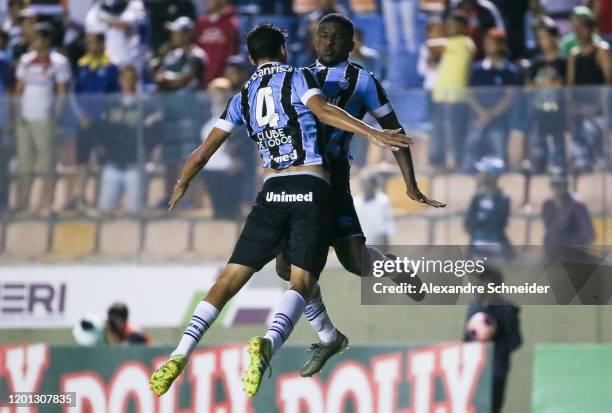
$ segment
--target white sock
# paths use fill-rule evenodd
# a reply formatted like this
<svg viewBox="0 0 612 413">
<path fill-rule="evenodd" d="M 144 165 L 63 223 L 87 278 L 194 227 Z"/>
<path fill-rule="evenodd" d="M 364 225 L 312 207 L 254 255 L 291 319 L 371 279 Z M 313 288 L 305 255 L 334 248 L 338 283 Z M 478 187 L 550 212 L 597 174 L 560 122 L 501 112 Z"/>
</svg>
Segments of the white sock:
<svg viewBox="0 0 612 413">
<path fill-rule="evenodd" d="M 207 301 L 201 301 L 197 306 L 187 327 L 177 347 L 171 355 L 185 355 L 189 357 L 206 331 L 207 331 L 216 319 L 220 311 Z"/>
<path fill-rule="evenodd" d="M 322 298 L 320 287 L 317 282 L 312 298 L 306 303 L 304 314 L 311 325 L 323 343 L 329 343 L 336 339 L 338 331 L 332 322 L 328 314 Z"/>
<path fill-rule="evenodd" d="M 283 295 L 279 303 L 276 308 L 275 314 L 268 328 L 265 337 L 271 340 L 272 344 L 272 353 L 275 353 L 289 337 L 295 325 L 299 319 L 305 307 L 305 301 L 301 294 L 293 290 L 287 290 Z"/>
</svg>

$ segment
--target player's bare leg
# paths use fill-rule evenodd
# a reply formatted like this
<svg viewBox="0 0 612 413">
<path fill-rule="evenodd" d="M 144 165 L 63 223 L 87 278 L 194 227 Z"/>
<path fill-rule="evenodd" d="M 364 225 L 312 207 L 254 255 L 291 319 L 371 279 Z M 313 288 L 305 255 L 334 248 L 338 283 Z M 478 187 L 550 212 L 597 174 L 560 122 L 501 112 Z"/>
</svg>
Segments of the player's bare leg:
<svg viewBox="0 0 612 413">
<path fill-rule="evenodd" d="M 224 306 L 248 281 L 255 272 L 255 269 L 237 264 L 227 264 L 221 275 L 216 281 L 204 299 L 198 305 L 177 347 L 172 353 L 170 359 L 154 372 L 150 379 L 150 386 L 153 392 L 158 396 L 165 394 L 183 370 L 188 361 L 189 357 L 206 331 L 210 328 Z"/>
<path fill-rule="evenodd" d="M 291 268 L 290 287 L 284 294 L 276 308 L 274 316 L 265 335 L 256 337 L 250 340 L 248 349 L 249 357 L 248 370 L 243 378 L 244 390 L 249 397 L 254 397 L 260 387 L 264 373 L 270 368 L 271 359 L 274 354 L 286 341 L 289 337 L 306 306 L 306 302 L 310 297 L 317 283 L 315 277 L 309 272 L 292 264 Z"/>
</svg>

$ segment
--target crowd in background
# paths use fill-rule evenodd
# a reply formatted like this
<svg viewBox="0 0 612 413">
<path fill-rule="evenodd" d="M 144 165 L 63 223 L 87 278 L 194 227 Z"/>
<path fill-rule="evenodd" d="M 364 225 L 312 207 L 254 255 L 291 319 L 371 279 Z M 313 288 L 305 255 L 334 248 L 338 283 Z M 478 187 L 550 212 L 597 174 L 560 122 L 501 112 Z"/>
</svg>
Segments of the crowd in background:
<svg viewBox="0 0 612 413">
<path fill-rule="evenodd" d="M 426 91 L 426 129 L 430 135 L 428 163 L 433 173 L 448 172 L 477 173 L 483 157 L 500 159 L 500 174 L 510 169 L 508 142 L 514 132 L 524 135 L 524 168 L 533 173 L 554 173 L 560 176 L 609 169 L 609 97 L 602 85 L 612 83 L 609 43 L 612 38 L 612 0 L 296 0 L 290 1 L 218 0 L 4 0 L 0 5 L 4 15 L 0 33 L 0 89 L 8 98 L 0 100 L 0 115 L 4 120 L 0 138 L 0 208 L 48 216 L 54 213 L 54 184 L 62 165 L 76 165 L 75 183 L 67 208 L 82 211 L 90 209 L 111 212 L 119 208 L 136 213 L 146 206 L 147 172 L 156 165 L 164 178 L 166 196 L 157 207 L 163 208 L 184 159 L 212 127 L 210 121 L 223 111 L 227 98 L 237 91 L 251 72 L 242 35 L 263 16 L 287 28 L 290 62 L 301 67 L 314 62 L 313 34 L 319 18 L 334 11 L 352 16 L 358 22 L 352 59 L 382 78 L 390 91 L 411 85 Z M 201 207 L 203 191 L 207 191 L 216 217 L 232 219 L 241 214 L 241 203 L 251 201 L 257 163 L 252 146 L 241 144 L 246 136 L 235 136 L 216 154 L 191 192 L 185 208 Z M 100 181 L 94 204 L 86 196 L 87 182 L 93 173 Z M 384 38 L 377 38 L 369 19 L 383 24 Z M 9 175 L 17 185 L 15 200 L 9 205 Z M 36 176 L 42 185 L 35 200 L 32 189 Z M 73 142 L 73 150 L 66 150 L 66 142 Z M 73 140 L 57 139 L 70 134 Z M 468 217 L 467 229 L 474 225 Z"/>
</svg>

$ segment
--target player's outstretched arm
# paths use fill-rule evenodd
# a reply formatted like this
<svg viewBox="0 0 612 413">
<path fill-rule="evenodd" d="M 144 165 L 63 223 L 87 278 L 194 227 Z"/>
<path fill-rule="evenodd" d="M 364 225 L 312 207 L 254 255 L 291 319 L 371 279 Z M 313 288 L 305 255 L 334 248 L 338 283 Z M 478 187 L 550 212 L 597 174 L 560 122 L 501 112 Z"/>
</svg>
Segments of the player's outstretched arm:
<svg viewBox="0 0 612 413">
<path fill-rule="evenodd" d="M 179 179 L 174 188 L 169 205 L 169 211 L 173 210 L 177 203 L 183 196 L 188 188 L 189 184 L 193 178 L 206 164 L 212 156 L 231 134 L 215 127 L 209 134 L 205 141 L 195 150 L 189 156 L 183 168 Z"/>
<path fill-rule="evenodd" d="M 309 98 L 306 104 L 321 122 L 336 128 L 344 130 L 348 132 L 364 136 L 371 140 L 375 145 L 383 147 L 390 148 L 396 152 L 400 148 L 406 148 L 412 143 L 412 139 L 402 134 L 401 130 L 379 130 L 371 127 L 360 120 L 350 115 L 342 109 L 329 103 L 321 94 L 316 94 Z"/>
<path fill-rule="evenodd" d="M 408 197 L 417 202 L 426 204 L 436 208 L 446 207 L 446 204 L 430 198 L 423 194 L 418 187 L 417 181 L 415 175 L 415 170 L 409 146 L 393 152 L 394 155 L 403 177 L 406 184 Z M 391 110 L 391 112 L 377 119 L 380 126 L 385 129 L 400 129 L 404 134 L 404 130 L 399 121 L 395 112 Z"/>
</svg>

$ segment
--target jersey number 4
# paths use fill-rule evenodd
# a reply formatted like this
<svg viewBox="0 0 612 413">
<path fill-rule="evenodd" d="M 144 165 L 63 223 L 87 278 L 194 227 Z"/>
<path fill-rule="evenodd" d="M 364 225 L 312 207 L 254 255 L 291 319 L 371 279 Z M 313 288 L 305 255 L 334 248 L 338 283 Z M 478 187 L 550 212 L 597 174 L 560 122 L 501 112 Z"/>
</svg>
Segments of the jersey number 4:
<svg viewBox="0 0 612 413">
<path fill-rule="evenodd" d="M 272 87 L 265 87 L 258 90 L 256 101 L 256 119 L 259 126 L 262 127 L 268 126 L 273 127 L 278 127 L 279 117 L 278 113 L 276 113 L 275 105 L 272 93 Z"/>
</svg>

